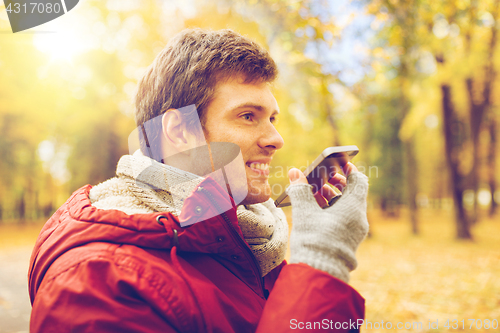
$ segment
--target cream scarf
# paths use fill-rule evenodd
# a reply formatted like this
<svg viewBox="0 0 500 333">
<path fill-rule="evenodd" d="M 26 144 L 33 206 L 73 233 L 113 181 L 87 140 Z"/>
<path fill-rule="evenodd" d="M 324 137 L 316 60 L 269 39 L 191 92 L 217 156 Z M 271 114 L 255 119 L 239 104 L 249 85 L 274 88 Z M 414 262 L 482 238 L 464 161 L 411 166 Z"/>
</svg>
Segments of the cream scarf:
<svg viewBox="0 0 500 333">
<path fill-rule="evenodd" d="M 158 162 L 145 156 L 139 150 L 132 155 L 124 155 L 118 163 L 116 176 L 90 189 L 90 199 L 94 207 L 101 209 L 117 209 L 129 214 L 168 211 L 178 216 L 182 207 L 182 203 L 203 179 L 195 175 Z M 262 277 L 284 261 L 287 248 L 288 238 L 288 225 L 284 214 L 281 209 L 275 207 L 273 200 L 269 198 L 266 202 L 250 205 L 240 205 L 237 209 L 238 222 L 244 236 L 259 264 Z"/>
</svg>

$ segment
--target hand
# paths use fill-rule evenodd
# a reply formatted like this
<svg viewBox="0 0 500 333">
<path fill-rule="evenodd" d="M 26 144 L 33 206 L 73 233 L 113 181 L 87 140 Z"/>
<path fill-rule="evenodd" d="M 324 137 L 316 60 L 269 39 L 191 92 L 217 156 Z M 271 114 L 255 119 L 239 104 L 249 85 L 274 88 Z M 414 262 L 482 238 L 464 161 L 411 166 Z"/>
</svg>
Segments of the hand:
<svg viewBox="0 0 500 333">
<path fill-rule="evenodd" d="M 336 187 L 342 193 L 347 185 L 347 181 L 346 177 L 350 174 L 354 172 L 359 172 L 355 165 L 350 162 L 348 162 L 346 166 L 343 168 L 346 176 L 337 173 L 327 182 Z M 329 205 L 330 200 L 339 195 L 329 185 L 325 184 L 320 190 L 314 194 L 315 199 L 320 207 L 323 208 Z M 292 168 L 288 173 L 290 184 L 308 184 L 307 178 L 304 175 L 300 170 L 296 168 Z"/>
<path fill-rule="evenodd" d="M 366 215 L 366 200 L 368 188 L 368 176 L 356 171 L 353 164 L 346 169 L 347 179 L 341 175 L 334 176 L 329 182 L 338 188 L 345 188 L 342 197 L 332 206 L 323 208 L 327 200 L 331 199 L 333 190 L 324 188 L 319 195 L 320 202 L 318 207 L 318 195 L 314 197 L 312 191 L 312 186 L 308 184 L 304 175 L 297 169 L 290 170 L 289 175 L 291 183 L 287 190 L 292 206 L 292 229 L 290 237 L 290 263 L 305 263 L 317 269 L 322 270 L 346 282 L 349 280 L 349 272 L 356 268 L 357 264 L 355 253 L 357 248 L 368 232 L 368 223 Z"/>
</svg>

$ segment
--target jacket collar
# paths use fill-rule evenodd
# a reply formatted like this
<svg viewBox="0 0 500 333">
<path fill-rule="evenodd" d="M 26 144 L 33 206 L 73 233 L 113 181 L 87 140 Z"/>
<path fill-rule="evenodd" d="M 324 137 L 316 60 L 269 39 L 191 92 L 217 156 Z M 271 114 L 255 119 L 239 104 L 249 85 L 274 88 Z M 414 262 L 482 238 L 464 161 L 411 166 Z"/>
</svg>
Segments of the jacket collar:
<svg viewBox="0 0 500 333">
<path fill-rule="evenodd" d="M 234 236 L 230 235 L 227 224 L 229 220 L 230 226 L 239 237 L 243 238 L 236 214 L 236 209 L 223 194 L 225 193 L 213 179 L 207 178 L 197 186 L 205 191 L 194 191 L 185 199 L 184 206 L 190 209 L 183 209 L 183 213 L 178 217 L 169 212 L 160 212 L 148 214 L 137 214 L 129 215 L 118 210 L 103 210 L 93 207 L 89 198 L 90 185 L 84 187 L 74 193 L 68 202 L 68 210 L 71 220 L 79 223 L 72 228 L 77 228 L 80 224 L 82 229 L 89 230 L 83 234 L 92 239 L 132 244 L 143 247 L 161 249 L 171 249 L 176 241 L 179 251 L 210 253 L 232 252 L 237 245 L 222 244 L 221 239 L 231 240 Z M 213 197 L 222 207 L 227 208 L 224 213 L 228 220 L 224 220 L 215 209 L 211 199 L 203 193 L 210 192 Z M 191 224 L 186 227 L 180 227 L 180 220 Z M 174 238 L 176 232 L 178 239 Z"/>
<path fill-rule="evenodd" d="M 227 220 L 219 215 L 212 216 L 207 219 L 184 228 L 180 227 L 178 217 L 168 212 L 129 215 L 118 210 L 102 210 L 92 206 L 88 193 L 93 186 L 87 185 L 74 192 L 68 200 L 51 218 L 44 226 L 36 242 L 30 262 L 29 278 L 30 284 L 30 295 L 33 301 L 37 289 L 50 266 L 60 256 L 71 249 L 93 242 L 105 242 L 134 245 L 146 249 L 169 250 L 175 245 L 180 252 L 191 252 L 217 254 L 213 257 L 238 276 L 258 294 L 262 294 L 260 271 L 250 249 L 243 239 L 236 215 L 236 209 L 232 208 L 225 212 Z M 199 191 L 194 191 L 186 200 L 186 204 L 209 207 L 206 197 Z M 207 177 L 200 185 L 209 190 L 219 185 L 213 180 Z M 208 209 L 205 214 L 214 215 Z M 193 218 L 186 214 L 185 219 Z"/>
</svg>

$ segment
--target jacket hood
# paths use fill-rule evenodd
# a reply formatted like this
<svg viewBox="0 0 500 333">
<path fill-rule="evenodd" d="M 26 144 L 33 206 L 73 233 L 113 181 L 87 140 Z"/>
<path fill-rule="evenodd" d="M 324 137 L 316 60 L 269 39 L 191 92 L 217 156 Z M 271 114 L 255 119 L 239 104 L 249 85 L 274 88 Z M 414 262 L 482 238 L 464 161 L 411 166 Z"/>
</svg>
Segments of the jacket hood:
<svg viewBox="0 0 500 333">
<path fill-rule="evenodd" d="M 89 192 L 92 186 L 87 185 L 74 192 L 64 205 L 56 211 L 43 227 L 35 245 L 30 261 L 28 277 L 30 297 L 33 304 L 36 293 L 48 269 L 55 260 L 70 249 L 94 242 L 104 242 L 135 245 L 142 248 L 169 250 L 175 245 L 179 251 L 224 254 L 228 255 L 241 252 L 240 244 L 243 237 L 238 221 L 235 207 L 225 212 L 227 221 L 214 211 L 213 206 L 202 193 L 194 190 L 184 203 L 185 208 L 180 218 L 185 221 L 192 219 L 200 220 L 199 207 L 202 207 L 203 214 L 210 218 L 183 228 L 179 225 L 179 217 L 167 212 L 129 215 L 119 210 L 104 210 L 93 207 L 89 198 Z M 212 198 L 220 202 L 227 200 L 223 195 L 223 191 L 213 179 L 207 178 L 198 185 L 212 194 Z M 227 242 L 220 242 L 221 238 L 231 240 Z M 242 238 L 238 241 L 237 234 Z"/>
</svg>

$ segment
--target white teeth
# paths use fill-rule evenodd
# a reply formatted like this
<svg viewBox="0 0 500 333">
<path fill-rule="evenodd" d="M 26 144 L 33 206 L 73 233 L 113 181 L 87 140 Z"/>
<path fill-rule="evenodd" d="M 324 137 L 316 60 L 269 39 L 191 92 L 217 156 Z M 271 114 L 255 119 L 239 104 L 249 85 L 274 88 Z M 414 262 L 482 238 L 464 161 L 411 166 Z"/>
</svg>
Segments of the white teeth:
<svg viewBox="0 0 500 333">
<path fill-rule="evenodd" d="M 252 168 L 262 170 L 267 170 L 269 168 L 269 164 L 261 163 L 251 163 L 250 166 Z"/>
</svg>

